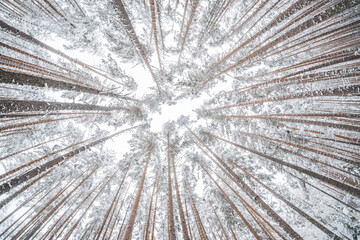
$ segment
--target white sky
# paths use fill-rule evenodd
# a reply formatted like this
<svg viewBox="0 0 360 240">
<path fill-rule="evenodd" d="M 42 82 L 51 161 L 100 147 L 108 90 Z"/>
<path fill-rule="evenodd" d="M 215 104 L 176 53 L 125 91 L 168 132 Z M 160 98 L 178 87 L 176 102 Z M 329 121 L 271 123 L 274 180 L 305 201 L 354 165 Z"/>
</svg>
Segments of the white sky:
<svg viewBox="0 0 360 240">
<path fill-rule="evenodd" d="M 203 104 L 204 99 L 202 98 L 197 98 L 195 99 L 182 99 L 178 101 L 175 105 L 171 105 L 171 106 L 166 104 L 161 106 L 161 113 L 156 113 L 152 114 L 150 119 L 149 119 L 151 127 L 151 131 L 154 132 L 160 132 L 162 129 L 162 127 L 166 122 L 171 121 L 176 121 L 179 117 L 183 116 L 187 116 L 192 120 L 196 120 L 196 113 L 193 111 L 197 109 Z"/>
</svg>

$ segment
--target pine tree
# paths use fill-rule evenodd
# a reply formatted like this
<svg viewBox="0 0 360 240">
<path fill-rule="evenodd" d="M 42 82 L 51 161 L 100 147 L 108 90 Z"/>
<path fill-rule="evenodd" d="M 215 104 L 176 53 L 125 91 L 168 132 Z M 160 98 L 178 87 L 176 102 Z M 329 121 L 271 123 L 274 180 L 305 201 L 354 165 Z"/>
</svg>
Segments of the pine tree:
<svg viewBox="0 0 360 240">
<path fill-rule="evenodd" d="M 43 0 L 2 0 L 0 4 L 0 239 L 162 239 L 356 239 L 359 235 L 360 198 L 359 103 L 359 1 L 349 0 L 329 1 L 295 0 L 291 1 L 269 0 L 244 1 L 222 0 L 151 0 L 147 1 Z"/>
</svg>

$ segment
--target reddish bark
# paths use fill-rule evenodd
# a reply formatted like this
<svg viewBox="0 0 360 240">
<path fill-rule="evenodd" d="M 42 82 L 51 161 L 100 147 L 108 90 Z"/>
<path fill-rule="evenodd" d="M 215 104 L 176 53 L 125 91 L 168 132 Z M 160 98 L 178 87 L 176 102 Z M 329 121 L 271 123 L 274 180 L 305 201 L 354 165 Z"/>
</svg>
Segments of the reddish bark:
<svg viewBox="0 0 360 240">
<path fill-rule="evenodd" d="M 209 132 L 209 136 L 216 138 L 235 146 L 252 153 L 262 157 L 271 161 L 298 171 L 314 178 L 332 185 L 345 191 L 355 196 L 360 197 L 360 189 L 350 186 L 338 181 L 309 170 L 295 165 L 279 159 L 265 154 L 255 150 L 242 146 L 242 145 L 231 142 L 223 138 L 214 135 L 210 133 Z"/>
<path fill-rule="evenodd" d="M 126 131 L 130 130 L 134 128 L 139 127 L 139 125 L 118 132 L 116 133 L 92 142 L 88 144 L 84 145 L 61 156 L 47 162 L 31 170 L 12 179 L 7 182 L 0 185 L 0 195 L 1 195 L 9 191 L 13 188 L 27 181 L 41 173 L 57 165 L 61 164 L 87 149 L 105 141 L 109 139 Z"/>
<path fill-rule="evenodd" d="M 170 149 L 169 136 L 169 132 L 167 135 L 167 145 L 168 153 L 167 151 L 168 163 L 168 212 L 169 216 L 168 217 L 169 235 L 169 239 L 171 240 L 175 240 L 176 238 L 175 229 L 174 212 L 173 207 L 172 190 L 171 171 L 171 158 Z"/>
<path fill-rule="evenodd" d="M 218 156 L 194 133 L 189 129 L 190 132 L 195 136 L 197 140 L 201 142 L 201 143 L 216 159 L 234 178 L 239 185 L 247 195 L 257 203 L 260 207 L 266 211 L 268 215 L 282 227 L 289 235 L 295 239 L 302 239 L 299 234 L 295 231 L 264 201 L 263 201 L 261 197 L 252 190 L 234 171 Z"/>
<path fill-rule="evenodd" d="M 139 204 L 142 192 L 145 179 L 146 175 L 147 168 L 149 163 L 153 147 L 152 144 L 149 148 L 148 156 L 140 182 L 134 204 L 133 205 L 131 213 L 125 232 L 123 240 L 130 240 L 132 236 L 133 227 L 135 222 L 136 217 Z"/>
<path fill-rule="evenodd" d="M 120 12 L 121 17 L 121 21 L 128 34 L 131 41 L 132 41 L 139 53 L 144 62 L 151 74 L 153 79 L 157 86 L 159 94 L 160 92 L 161 94 L 161 89 L 159 84 L 152 69 L 150 64 L 146 53 L 136 34 L 130 19 L 128 15 L 122 0 L 114 0 L 113 3 L 114 7 Z"/>
</svg>

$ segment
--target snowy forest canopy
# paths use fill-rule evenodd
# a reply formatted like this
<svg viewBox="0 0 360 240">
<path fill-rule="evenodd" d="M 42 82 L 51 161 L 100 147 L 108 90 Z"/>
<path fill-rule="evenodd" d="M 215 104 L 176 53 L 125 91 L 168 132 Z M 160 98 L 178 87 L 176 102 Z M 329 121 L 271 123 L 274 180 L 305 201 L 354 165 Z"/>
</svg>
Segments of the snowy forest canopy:
<svg viewBox="0 0 360 240">
<path fill-rule="evenodd" d="M 360 15 L 360 0 L 110 0 L 1 0 L 0 8 L 0 239 L 275 239 L 357 239 L 360 233 Z"/>
</svg>

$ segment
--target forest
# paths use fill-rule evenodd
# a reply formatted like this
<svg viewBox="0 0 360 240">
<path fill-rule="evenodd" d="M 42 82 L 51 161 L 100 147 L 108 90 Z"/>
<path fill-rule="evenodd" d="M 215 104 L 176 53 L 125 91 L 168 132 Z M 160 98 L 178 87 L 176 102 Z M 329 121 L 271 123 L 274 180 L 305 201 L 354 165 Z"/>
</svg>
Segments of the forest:
<svg viewBox="0 0 360 240">
<path fill-rule="evenodd" d="M 240 240 L 255 239 L 360 239 L 360 0 L 0 0 L 0 239 L 46 240 L 167 239 L 203 240 L 210 239 Z"/>
</svg>

